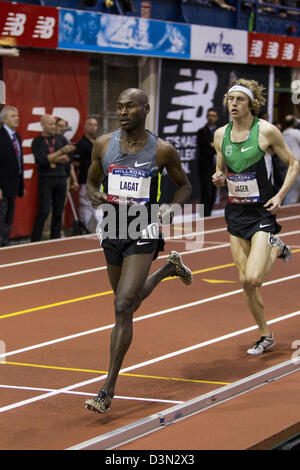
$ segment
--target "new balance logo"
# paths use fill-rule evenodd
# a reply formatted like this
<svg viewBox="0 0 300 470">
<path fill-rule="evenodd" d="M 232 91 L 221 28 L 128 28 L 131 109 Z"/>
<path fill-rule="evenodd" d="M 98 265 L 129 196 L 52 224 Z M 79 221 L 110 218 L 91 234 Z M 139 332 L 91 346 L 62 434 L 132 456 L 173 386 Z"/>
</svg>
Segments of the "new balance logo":
<svg viewBox="0 0 300 470">
<path fill-rule="evenodd" d="M 49 39 L 53 36 L 55 23 L 55 18 L 51 17 L 38 16 L 38 20 L 33 33 L 33 38 Z"/>
<path fill-rule="evenodd" d="M 16 13 L 10 12 L 7 17 L 6 20 L 3 30 L 2 35 L 6 35 L 15 36 L 17 37 L 22 35 L 24 31 L 24 27 L 27 18 L 25 14 L 20 13 Z"/>
<path fill-rule="evenodd" d="M 262 56 L 263 50 L 263 41 L 261 40 L 252 40 L 251 45 L 249 57 L 255 57 L 257 58 Z"/>
</svg>

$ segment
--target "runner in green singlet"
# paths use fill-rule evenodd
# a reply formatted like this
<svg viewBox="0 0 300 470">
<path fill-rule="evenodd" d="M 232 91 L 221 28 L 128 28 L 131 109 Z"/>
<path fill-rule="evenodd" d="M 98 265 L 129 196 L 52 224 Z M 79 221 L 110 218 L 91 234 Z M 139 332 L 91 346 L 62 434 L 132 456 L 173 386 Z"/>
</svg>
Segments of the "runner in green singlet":
<svg viewBox="0 0 300 470">
<path fill-rule="evenodd" d="M 266 102 L 263 96 L 264 87 L 254 80 L 239 79 L 231 83 L 224 97 L 224 101 L 232 118 L 232 122 L 218 129 L 215 133 L 214 141 L 217 154 L 217 163 L 213 181 L 216 186 L 228 185 L 228 200 L 225 210 L 225 218 L 230 236 L 231 249 L 234 262 L 238 270 L 248 306 L 258 326 L 261 336 L 247 352 L 251 355 L 259 355 L 274 345 L 274 338 L 265 319 L 264 304 L 258 289 L 268 276 L 277 257 L 289 262 L 292 253 L 290 247 L 286 246 L 276 234 L 282 229 L 276 221 L 276 215 L 280 209 L 282 201 L 295 180 L 299 171 L 299 163 L 285 143 L 279 130 L 267 121 L 257 118 L 260 106 Z M 274 153 L 289 167 L 282 187 L 274 196 L 271 181 L 271 168 L 270 156 Z"/>
</svg>

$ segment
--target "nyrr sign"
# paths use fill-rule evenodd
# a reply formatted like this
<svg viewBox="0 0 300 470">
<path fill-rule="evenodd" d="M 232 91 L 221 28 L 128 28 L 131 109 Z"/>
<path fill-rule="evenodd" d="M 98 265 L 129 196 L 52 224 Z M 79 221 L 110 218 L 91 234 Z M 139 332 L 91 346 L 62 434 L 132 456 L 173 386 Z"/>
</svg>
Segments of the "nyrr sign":
<svg viewBox="0 0 300 470">
<path fill-rule="evenodd" d="M 58 10 L 55 8 L 41 6 L 22 4 L 15 4 L 8 2 L 1 2 L 0 31 L 0 44 L 5 45 L 30 47 L 53 48 L 57 48 L 58 14 Z"/>
<path fill-rule="evenodd" d="M 194 60 L 233 63 L 247 63 L 247 32 L 245 31 L 196 25 L 191 25 L 191 59 Z"/>
</svg>

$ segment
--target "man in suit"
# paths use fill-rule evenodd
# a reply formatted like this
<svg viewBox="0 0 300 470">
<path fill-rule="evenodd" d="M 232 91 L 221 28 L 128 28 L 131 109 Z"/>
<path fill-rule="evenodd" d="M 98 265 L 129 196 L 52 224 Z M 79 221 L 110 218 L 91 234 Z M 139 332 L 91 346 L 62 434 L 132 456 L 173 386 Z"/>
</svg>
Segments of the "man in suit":
<svg viewBox="0 0 300 470">
<path fill-rule="evenodd" d="M 201 204 L 204 204 L 204 216 L 210 216 L 215 200 L 216 194 L 216 188 L 212 181 L 212 176 L 215 172 L 216 162 L 216 154 L 213 141 L 216 128 L 216 123 L 218 120 L 218 115 L 214 107 L 207 110 L 207 124 L 197 132 L 197 156 L 200 185 L 200 200 Z"/>
<path fill-rule="evenodd" d="M 23 197 L 24 193 L 23 162 L 22 146 L 20 134 L 16 133 L 19 123 L 19 116 L 18 111 L 15 107 L 7 106 L 2 109 L 0 116 L 0 121 L 2 125 L 0 129 L 0 246 L 7 246 L 9 243 L 9 237 L 13 221 L 15 205 L 15 200 L 16 196 Z"/>
</svg>

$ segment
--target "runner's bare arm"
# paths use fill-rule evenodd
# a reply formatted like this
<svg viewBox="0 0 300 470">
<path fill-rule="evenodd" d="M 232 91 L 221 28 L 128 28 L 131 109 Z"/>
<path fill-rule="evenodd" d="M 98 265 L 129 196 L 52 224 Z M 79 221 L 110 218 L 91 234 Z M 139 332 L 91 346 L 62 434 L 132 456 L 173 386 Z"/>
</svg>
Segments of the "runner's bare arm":
<svg viewBox="0 0 300 470">
<path fill-rule="evenodd" d="M 216 171 L 213 175 L 212 178 L 213 183 L 218 187 L 219 186 L 224 186 L 226 183 L 226 179 L 225 175 L 226 171 L 226 167 L 224 158 L 221 152 L 221 147 L 225 129 L 225 125 L 224 127 L 220 128 L 215 131 L 214 140 L 215 149 L 217 154 Z"/>
<path fill-rule="evenodd" d="M 178 204 L 182 206 L 188 199 L 191 193 L 192 188 L 187 176 L 182 167 L 179 155 L 175 148 L 170 144 L 164 141 L 159 140 L 157 151 L 157 163 L 159 168 L 164 166 L 167 171 L 169 176 L 172 180 L 178 187 L 177 191 L 176 191 L 171 204 Z"/>
<path fill-rule="evenodd" d="M 160 139 L 157 148 L 157 163 L 159 168 L 165 167 L 171 179 L 178 187 L 170 204 L 163 204 L 160 208 L 158 215 L 162 223 L 167 223 L 168 224 L 172 222 L 174 216 L 175 206 L 173 205 L 177 204 L 182 206 L 188 199 L 191 193 L 191 186 L 186 174 L 182 168 L 179 155 L 175 148 L 170 144 Z"/>
<path fill-rule="evenodd" d="M 110 134 L 106 134 L 96 139 L 96 140 L 93 146 L 91 161 L 91 164 L 88 171 L 86 186 L 87 194 L 90 200 L 93 207 L 96 208 L 101 204 L 107 201 L 107 194 L 100 191 L 100 186 L 102 181 L 103 175 L 102 159 L 105 154 L 107 148 L 109 143 L 110 138 Z"/>
<path fill-rule="evenodd" d="M 275 153 L 288 167 L 285 179 L 280 189 L 276 195 L 266 202 L 265 206 L 272 214 L 276 214 L 279 210 L 282 202 L 287 192 L 293 184 L 299 172 L 300 166 L 298 161 L 285 142 L 281 133 L 277 128 L 277 127 L 265 121 L 261 127 L 262 140 L 261 143 L 263 149 L 267 146 L 268 153 Z"/>
</svg>

